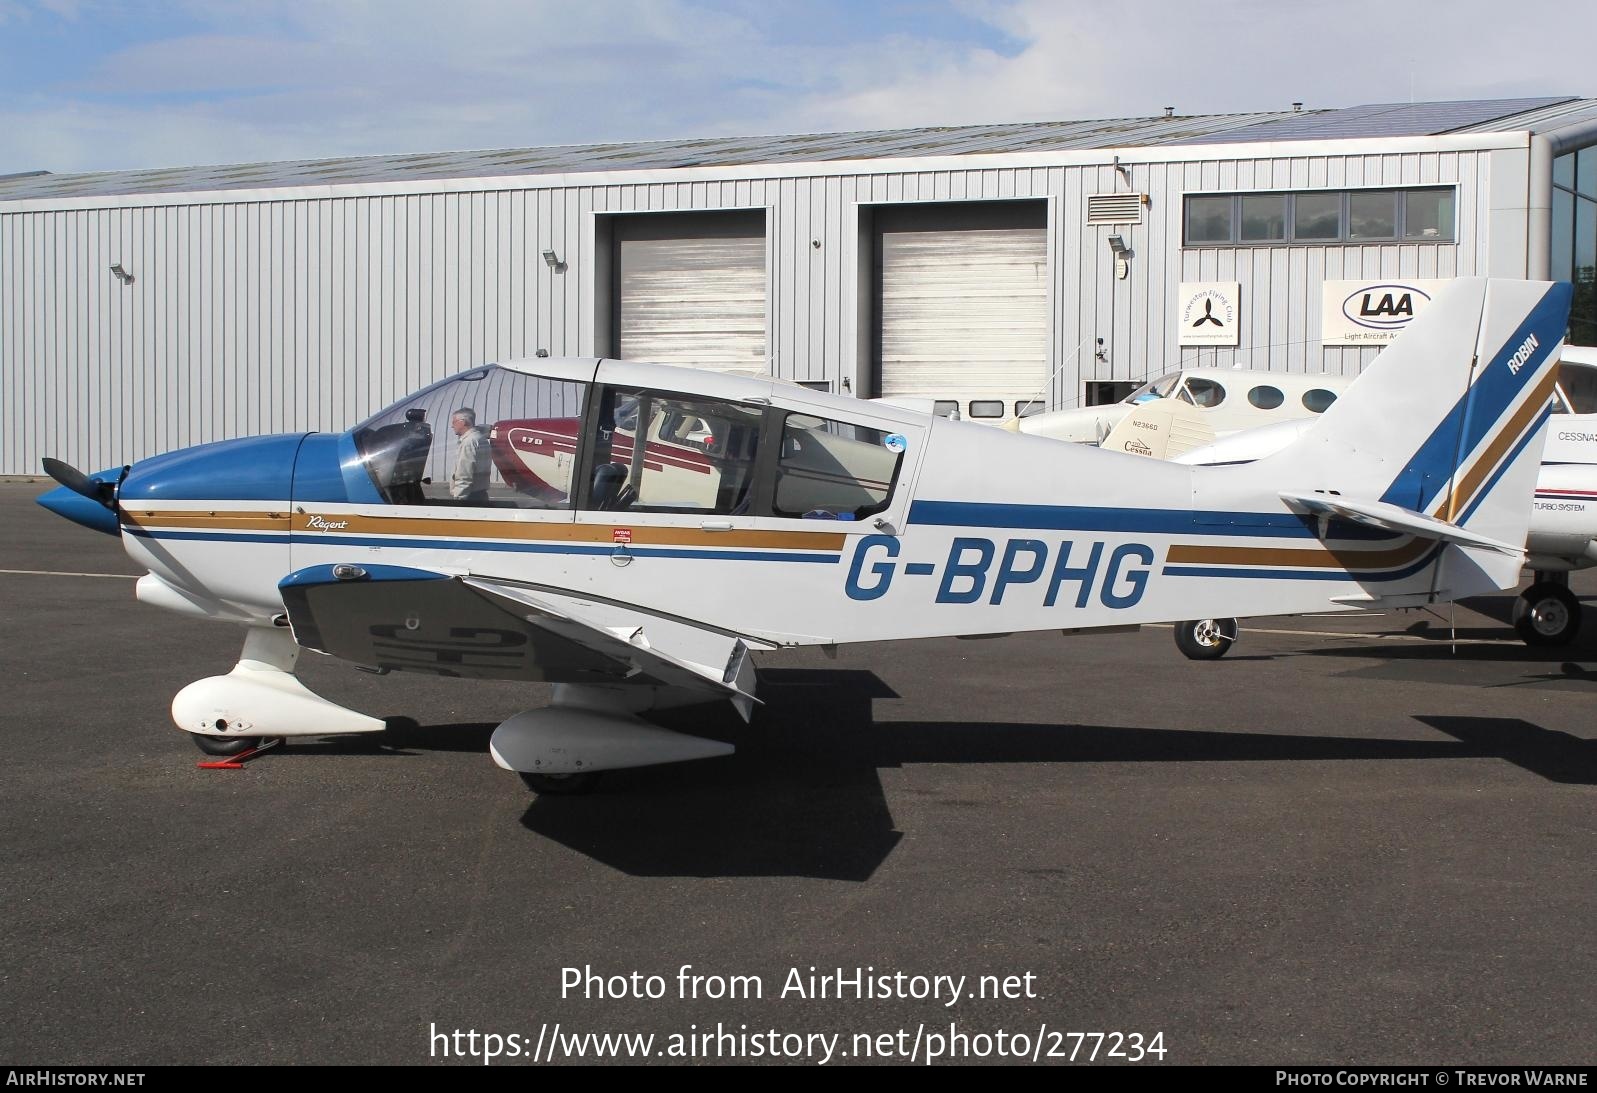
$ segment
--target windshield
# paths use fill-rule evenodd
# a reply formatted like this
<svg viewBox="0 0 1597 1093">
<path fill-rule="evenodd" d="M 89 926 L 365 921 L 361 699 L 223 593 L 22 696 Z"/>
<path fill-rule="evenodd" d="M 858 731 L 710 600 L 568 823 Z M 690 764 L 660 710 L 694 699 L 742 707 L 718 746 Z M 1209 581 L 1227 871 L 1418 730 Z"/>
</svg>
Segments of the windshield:
<svg viewBox="0 0 1597 1093">
<path fill-rule="evenodd" d="M 490 365 L 444 380 L 397 402 L 353 428 L 352 437 L 365 467 L 386 503 L 524 508 L 567 507 L 586 385 L 540 377 Z"/>
<path fill-rule="evenodd" d="M 1597 414 L 1597 367 L 1565 360 L 1560 363 L 1553 407 L 1553 413 Z"/>
<path fill-rule="evenodd" d="M 1174 372 L 1159 377 L 1139 387 L 1123 400 L 1123 404 L 1137 404 L 1155 399 L 1168 397 L 1182 376 L 1180 372 Z"/>
</svg>

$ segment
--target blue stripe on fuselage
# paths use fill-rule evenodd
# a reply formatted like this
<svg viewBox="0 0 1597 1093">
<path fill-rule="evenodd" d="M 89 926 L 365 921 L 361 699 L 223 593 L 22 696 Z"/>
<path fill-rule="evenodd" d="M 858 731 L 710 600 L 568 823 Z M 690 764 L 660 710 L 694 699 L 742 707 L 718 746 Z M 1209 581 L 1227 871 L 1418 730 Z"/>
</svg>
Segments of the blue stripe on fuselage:
<svg viewBox="0 0 1597 1093">
<path fill-rule="evenodd" d="M 1317 538 L 1317 518 L 1290 513 L 1264 513 L 1011 504 L 917 500 L 910 506 L 909 524 L 1014 530 L 1042 530 L 1151 533 L 1160 534 L 1284 538 Z M 1330 539 L 1367 541 L 1397 538 L 1397 533 L 1332 520 Z"/>
</svg>

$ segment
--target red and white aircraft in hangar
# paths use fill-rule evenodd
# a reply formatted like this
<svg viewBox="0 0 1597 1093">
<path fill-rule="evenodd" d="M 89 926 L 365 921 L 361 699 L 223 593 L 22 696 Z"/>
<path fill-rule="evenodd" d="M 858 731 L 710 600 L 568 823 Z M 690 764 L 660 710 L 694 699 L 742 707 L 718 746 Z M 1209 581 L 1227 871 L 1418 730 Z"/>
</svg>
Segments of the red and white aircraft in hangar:
<svg viewBox="0 0 1597 1093">
<path fill-rule="evenodd" d="M 1188 467 L 955 422 L 887 405 L 684 368 L 592 359 L 536 359 L 482 367 L 426 388 L 341 434 L 296 433 L 203 444 L 89 476 L 51 459 L 46 468 L 63 484 L 40 502 L 75 521 L 119 536 L 140 566 L 139 600 L 245 628 L 243 655 L 231 673 L 190 683 L 173 701 L 173 719 L 207 751 L 226 753 L 264 738 L 382 731 L 384 723 L 314 696 L 293 674 L 303 648 L 379 669 L 554 683 L 552 704 L 513 715 L 492 734 L 492 758 L 541 790 L 574 789 L 597 771 L 725 754 L 731 745 L 663 730 L 636 716 L 652 708 L 728 698 L 746 718 L 758 699 L 753 652 L 795 646 L 1423 604 L 1510 587 L 1518 580 L 1557 356 L 1572 296 L 1569 285 L 1462 278 L 1438 298 L 1294 444 L 1244 467 Z"/>
</svg>

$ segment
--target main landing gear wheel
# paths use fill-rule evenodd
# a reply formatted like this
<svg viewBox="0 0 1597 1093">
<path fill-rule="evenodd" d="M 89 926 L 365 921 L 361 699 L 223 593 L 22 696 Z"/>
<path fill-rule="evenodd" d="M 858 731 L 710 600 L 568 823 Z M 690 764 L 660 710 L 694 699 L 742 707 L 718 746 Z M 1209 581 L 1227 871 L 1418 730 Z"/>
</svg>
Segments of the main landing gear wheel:
<svg viewBox="0 0 1597 1093">
<path fill-rule="evenodd" d="M 528 789 L 540 795 L 578 795 L 591 791 L 598 782 L 600 772 L 591 772 L 556 774 L 545 774 L 518 772 L 520 778 Z"/>
<path fill-rule="evenodd" d="M 1225 656 L 1236 640 L 1238 633 L 1238 624 L 1236 618 L 1212 618 L 1177 623 L 1174 629 L 1174 636 L 1177 647 L 1186 657 L 1196 660 L 1212 660 Z"/>
<path fill-rule="evenodd" d="M 1515 629 L 1523 641 L 1529 646 L 1551 646 L 1568 644 L 1575 638 L 1581 626 L 1581 606 L 1577 598 L 1562 584 L 1544 581 L 1534 584 L 1515 601 L 1513 618 Z"/>
<path fill-rule="evenodd" d="M 222 737 L 193 733 L 192 737 L 199 750 L 208 755 L 215 756 L 232 756 L 259 746 L 264 740 L 259 737 Z"/>
</svg>

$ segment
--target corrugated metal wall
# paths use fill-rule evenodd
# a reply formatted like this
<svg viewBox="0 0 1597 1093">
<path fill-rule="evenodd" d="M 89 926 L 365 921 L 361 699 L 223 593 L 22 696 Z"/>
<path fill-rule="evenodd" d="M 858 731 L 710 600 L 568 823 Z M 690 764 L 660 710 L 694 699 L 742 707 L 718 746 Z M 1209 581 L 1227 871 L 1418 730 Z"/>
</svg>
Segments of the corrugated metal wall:
<svg viewBox="0 0 1597 1093">
<path fill-rule="evenodd" d="M 1489 152 L 1442 153 L 1131 164 L 1131 188 L 1152 194 L 1145 224 L 1086 228 L 1085 195 L 1128 189 L 1110 166 L 1024 167 L 557 187 L 450 193 L 333 197 L 50 211 L 0 211 L 0 474 L 36 473 L 43 454 L 92 470 L 202 441 L 266 431 L 342 428 L 412 389 L 484 361 L 534 355 L 590 354 L 605 340 L 594 213 L 740 208 L 768 210 L 769 344 L 773 367 L 785 378 L 832 384 L 859 375 L 860 324 L 871 322 L 860 276 L 859 205 L 1048 198 L 1054 274 L 1050 347 L 1054 405 L 1074 404 L 1086 379 L 1136 379 L 1186 360 L 1351 371 L 1374 351 L 1317 349 L 1320 280 L 1372 276 L 1448 276 L 1486 270 Z M 1458 183 L 1460 243 L 1342 247 L 1181 249 L 1183 191 Z M 1243 345 L 1237 350 L 1178 350 L 1171 312 L 1182 279 L 1242 281 Z M 1118 231 L 1134 252 L 1129 278 L 1116 281 L 1106 236 Z M 115 262 L 135 277 L 124 287 L 108 270 Z M 540 255 L 552 248 L 567 268 L 553 270 Z"/>
</svg>

